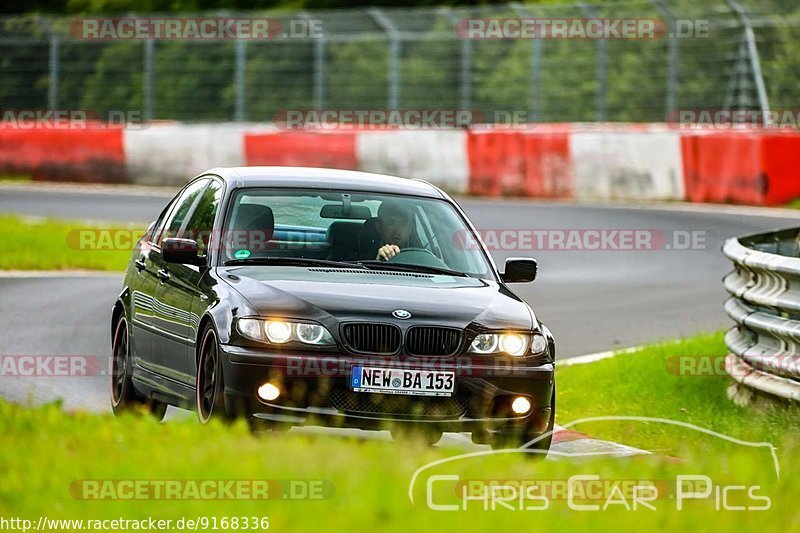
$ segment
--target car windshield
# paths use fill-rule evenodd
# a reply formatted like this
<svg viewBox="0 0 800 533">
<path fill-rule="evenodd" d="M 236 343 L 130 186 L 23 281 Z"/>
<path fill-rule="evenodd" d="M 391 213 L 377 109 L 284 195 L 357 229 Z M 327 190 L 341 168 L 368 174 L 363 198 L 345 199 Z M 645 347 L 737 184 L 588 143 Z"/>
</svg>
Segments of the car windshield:
<svg viewBox="0 0 800 533">
<path fill-rule="evenodd" d="M 492 279 L 492 271 L 485 255 L 464 219 L 452 205 L 444 200 L 407 196 L 344 191 L 279 190 L 268 188 L 250 188 L 237 191 L 230 204 L 225 223 L 222 259 L 222 264 L 268 264 L 296 266 L 335 266 L 340 263 L 344 266 L 401 270 L 460 275 Z"/>
</svg>

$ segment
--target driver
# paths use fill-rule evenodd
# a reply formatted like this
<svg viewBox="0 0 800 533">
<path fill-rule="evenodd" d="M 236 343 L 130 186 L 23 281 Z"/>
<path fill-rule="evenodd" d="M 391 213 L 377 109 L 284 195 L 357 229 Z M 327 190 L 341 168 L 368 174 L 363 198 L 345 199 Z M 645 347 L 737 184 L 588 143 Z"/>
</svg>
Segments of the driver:
<svg viewBox="0 0 800 533">
<path fill-rule="evenodd" d="M 376 227 L 379 239 L 376 260 L 387 261 L 399 253 L 402 248 L 409 247 L 409 243 L 412 233 L 414 218 L 413 209 L 398 201 L 392 200 L 386 200 L 379 206 L 376 223 Z"/>
</svg>

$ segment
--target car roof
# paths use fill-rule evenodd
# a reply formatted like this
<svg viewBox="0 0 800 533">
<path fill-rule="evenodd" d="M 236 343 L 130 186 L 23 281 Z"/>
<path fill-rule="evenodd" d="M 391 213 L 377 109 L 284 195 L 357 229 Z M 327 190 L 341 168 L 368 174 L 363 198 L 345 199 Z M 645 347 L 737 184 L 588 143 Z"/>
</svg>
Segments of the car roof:
<svg viewBox="0 0 800 533">
<path fill-rule="evenodd" d="M 251 187 L 300 188 L 348 190 L 393 194 L 403 194 L 436 198 L 447 198 L 436 186 L 422 180 L 366 172 L 310 167 L 246 166 L 248 167 L 218 167 L 203 173 L 218 175 L 234 188 Z"/>
</svg>

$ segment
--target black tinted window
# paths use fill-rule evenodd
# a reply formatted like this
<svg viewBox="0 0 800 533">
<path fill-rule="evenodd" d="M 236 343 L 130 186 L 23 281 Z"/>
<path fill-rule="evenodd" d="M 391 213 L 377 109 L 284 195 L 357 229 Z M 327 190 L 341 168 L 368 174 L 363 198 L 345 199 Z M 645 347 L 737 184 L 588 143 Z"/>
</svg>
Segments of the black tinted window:
<svg viewBox="0 0 800 533">
<path fill-rule="evenodd" d="M 180 236 L 186 238 L 192 239 L 197 241 L 200 254 L 205 254 L 207 249 L 214 221 L 222 195 L 221 184 L 213 179 L 209 186 L 204 190 L 190 219 Z"/>
<path fill-rule="evenodd" d="M 164 238 L 177 237 L 179 231 L 191 209 L 198 197 L 203 191 L 209 181 L 208 179 L 199 179 L 188 186 L 174 202 L 174 206 L 169 214 L 158 240 L 159 245 Z"/>
</svg>

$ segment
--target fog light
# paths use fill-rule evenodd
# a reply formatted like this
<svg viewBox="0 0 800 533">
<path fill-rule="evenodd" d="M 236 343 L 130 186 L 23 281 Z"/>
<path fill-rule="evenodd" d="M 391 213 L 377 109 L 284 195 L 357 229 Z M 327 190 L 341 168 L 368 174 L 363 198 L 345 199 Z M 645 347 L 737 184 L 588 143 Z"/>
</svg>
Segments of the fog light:
<svg viewBox="0 0 800 533">
<path fill-rule="evenodd" d="M 514 413 L 519 414 L 524 414 L 530 411 L 531 407 L 531 402 L 526 398 L 521 396 L 514 399 L 511 406 Z"/>
<path fill-rule="evenodd" d="M 258 393 L 259 397 L 267 401 L 272 401 L 277 399 L 280 394 L 279 388 L 275 385 L 271 383 L 267 383 L 258 388 Z"/>
</svg>

